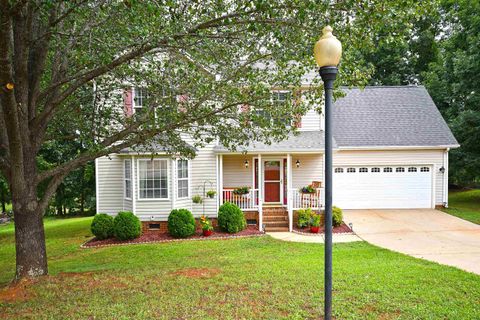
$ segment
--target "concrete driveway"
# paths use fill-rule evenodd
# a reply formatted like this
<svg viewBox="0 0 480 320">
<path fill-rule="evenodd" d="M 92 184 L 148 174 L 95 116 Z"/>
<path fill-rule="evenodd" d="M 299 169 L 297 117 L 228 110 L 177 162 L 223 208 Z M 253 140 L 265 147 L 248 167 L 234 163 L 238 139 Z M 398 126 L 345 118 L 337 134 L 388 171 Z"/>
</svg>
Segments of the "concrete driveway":
<svg viewBox="0 0 480 320">
<path fill-rule="evenodd" d="M 428 209 L 415 209 L 393 210 L 377 209 L 373 210 L 344 210 L 344 220 L 348 223 L 353 223 L 353 230 L 360 237 L 366 241 L 375 245 L 412 256 L 452 266 L 475 273 L 480 275 L 480 226 L 436 210 Z"/>
</svg>

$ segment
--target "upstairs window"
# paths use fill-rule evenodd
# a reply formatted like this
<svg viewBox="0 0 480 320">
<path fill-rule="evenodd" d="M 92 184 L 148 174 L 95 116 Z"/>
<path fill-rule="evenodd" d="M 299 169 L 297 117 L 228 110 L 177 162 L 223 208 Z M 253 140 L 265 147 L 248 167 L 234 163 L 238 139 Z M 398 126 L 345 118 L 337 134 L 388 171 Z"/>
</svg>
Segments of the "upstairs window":
<svg viewBox="0 0 480 320">
<path fill-rule="evenodd" d="M 187 198 L 189 195 L 189 179 L 188 160 L 179 159 L 178 161 L 177 159 L 177 197 L 180 198 Z"/>
<path fill-rule="evenodd" d="M 132 198 L 132 190 L 131 171 L 131 160 L 129 159 L 125 159 L 124 162 L 124 196 L 127 200 Z"/>
<path fill-rule="evenodd" d="M 148 91 L 144 88 L 140 87 L 135 87 L 134 89 L 133 102 L 135 113 L 139 112 L 143 109 L 142 108 L 146 106 L 147 92 Z"/>
</svg>

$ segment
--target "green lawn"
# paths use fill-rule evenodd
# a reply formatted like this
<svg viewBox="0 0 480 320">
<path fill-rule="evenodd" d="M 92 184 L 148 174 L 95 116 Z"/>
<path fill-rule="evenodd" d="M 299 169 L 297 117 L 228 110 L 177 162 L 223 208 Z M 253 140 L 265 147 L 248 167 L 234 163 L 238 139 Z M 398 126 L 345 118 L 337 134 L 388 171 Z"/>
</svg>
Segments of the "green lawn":
<svg viewBox="0 0 480 320">
<path fill-rule="evenodd" d="M 46 220 L 46 228 L 50 275 L 32 284 L 23 284 L 26 288 L 18 300 L 0 301 L 0 318 L 71 319 L 307 319 L 318 319 L 323 309 L 323 245 L 280 242 L 269 237 L 228 240 L 200 241 L 124 246 L 94 249 L 80 249 L 79 245 L 90 235 L 89 229 L 90 217 L 60 220 Z M 334 245 L 334 313 L 336 319 L 477 319 L 480 312 L 480 276 L 384 250 L 362 242 Z M 14 264 L 13 226 L 0 226 L 0 286 L 4 287 L 13 276 Z"/>
<path fill-rule="evenodd" d="M 442 210 L 450 214 L 477 224 L 480 224 L 480 189 L 476 189 L 476 190 L 449 192 L 449 208 L 444 209 Z"/>
</svg>

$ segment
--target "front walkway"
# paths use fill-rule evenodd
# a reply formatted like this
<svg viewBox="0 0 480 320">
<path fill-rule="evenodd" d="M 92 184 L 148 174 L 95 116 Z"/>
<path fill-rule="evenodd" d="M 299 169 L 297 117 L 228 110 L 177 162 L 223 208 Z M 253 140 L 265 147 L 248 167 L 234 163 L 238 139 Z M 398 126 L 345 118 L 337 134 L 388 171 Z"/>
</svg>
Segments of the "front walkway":
<svg viewBox="0 0 480 320">
<path fill-rule="evenodd" d="M 324 243 L 325 238 L 323 234 L 319 235 L 304 235 L 292 232 L 274 232 L 268 233 L 267 234 L 276 239 L 293 242 L 316 243 Z M 333 243 L 344 243 L 348 242 L 363 241 L 359 237 L 354 234 L 333 234 Z"/>
<path fill-rule="evenodd" d="M 378 210 L 344 210 L 344 220 L 348 223 L 353 223 L 353 231 L 362 239 L 378 246 L 420 258 L 452 266 L 475 273 L 480 275 L 480 226 L 437 210 L 428 209 Z"/>
</svg>

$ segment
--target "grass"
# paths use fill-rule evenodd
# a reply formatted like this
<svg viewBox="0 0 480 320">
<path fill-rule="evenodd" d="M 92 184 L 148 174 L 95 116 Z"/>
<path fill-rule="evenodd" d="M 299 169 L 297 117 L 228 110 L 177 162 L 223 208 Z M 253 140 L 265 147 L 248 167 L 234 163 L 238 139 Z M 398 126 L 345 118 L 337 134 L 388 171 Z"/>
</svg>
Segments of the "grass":
<svg viewBox="0 0 480 320">
<path fill-rule="evenodd" d="M 90 236 L 89 227 L 91 218 L 73 218 L 60 220 L 47 219 L 45 223 L 50 274 L 32 283 L 27 283 L 18 299 L 0 302 L 0 318 L 73 319 L 271 319 L 318 319 L 323 309 L 323 245 L 281 242 L 268 237 L 206 241 L 194 241 L 88 249 L 80 249 L 79 245 Z M 375 247 L 364 242 L 334 245 L 334 315 L 336 319 L 476 319 L 480 313 L 480 277 L 457 269 L 410 257 Z M 13 277 L 14 263 L 13 226 L 0 226 L 0 287 L 5 285 Z"/>
<path fill-rule="evenodd" d="M 449 208 L 443 209 L 443 211 L 458 217 L 480 225 L 480 189 L 476 189 L 474 190 L 449 192 Z"/>
</svg>

